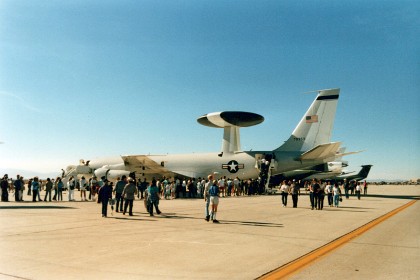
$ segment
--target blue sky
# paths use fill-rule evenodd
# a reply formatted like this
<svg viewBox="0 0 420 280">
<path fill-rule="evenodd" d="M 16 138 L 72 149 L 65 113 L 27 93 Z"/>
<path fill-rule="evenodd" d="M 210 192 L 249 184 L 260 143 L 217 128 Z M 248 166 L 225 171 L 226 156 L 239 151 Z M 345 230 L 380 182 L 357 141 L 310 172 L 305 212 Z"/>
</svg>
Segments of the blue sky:
<svg viewBox="0 0 420 280">
<path fill-rule="evenodd" d="M 420 5 L 417 1 L 125 1 L 0 1 L 0 142 L 0 172 L 12 169 L 40 172 L 55 172 L 80 160 L 112 155 L 211 152 L 220 150 L 222 130 L 200 126 L 195 119 L 206 113 L 227 110 L 239 110 L 259 113 L 265 117 L 265 122 L 258 126 L 241 130 L 242 149 L 266 150 L 275 148 L 287 139 L 316 95 L 303 93 L 320 89 L 340 87 L 341 92 L 333 133 L 333 141 L 342 141 L 347 150 L 366 150 L 360 154 L 348 156 L 349 171 L 358 170 L 362 164 L 374 164 L 369 179 L 400 179 L 420 178 Z"/>
</svg>

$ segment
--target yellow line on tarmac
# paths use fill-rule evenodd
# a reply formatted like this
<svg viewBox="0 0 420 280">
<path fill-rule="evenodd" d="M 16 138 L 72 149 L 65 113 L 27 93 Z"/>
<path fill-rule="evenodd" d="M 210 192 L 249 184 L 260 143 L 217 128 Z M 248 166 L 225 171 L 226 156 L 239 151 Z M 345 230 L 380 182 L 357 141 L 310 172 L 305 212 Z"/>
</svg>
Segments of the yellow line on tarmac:
<svg viewBox="0 0 420 280">
<path fill-rule="evenodd" d="M 342 236 L 319 248 L 312 251 L 307 254 L 280 267 L 258 278 L 258 280 L 266 280 L 281 279 L 301 269 L 307 265 L 312 263 L 319 258 L 351 240 L 367 231 L 382 222 L 401 211 L 410 206 L 414 204 L 418 200 L 413 200 L 408 203 L 366 224 L 358 228 L 353 231 Z"/>
</svg>

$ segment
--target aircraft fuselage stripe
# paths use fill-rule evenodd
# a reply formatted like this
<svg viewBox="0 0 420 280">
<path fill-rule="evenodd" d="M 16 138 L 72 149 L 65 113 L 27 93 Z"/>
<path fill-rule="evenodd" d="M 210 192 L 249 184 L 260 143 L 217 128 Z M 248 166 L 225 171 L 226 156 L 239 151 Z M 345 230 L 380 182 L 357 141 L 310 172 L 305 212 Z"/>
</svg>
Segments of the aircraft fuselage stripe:
<svg viewBox="0 0 420 280">
<path fill-rule="evenodd" d="M 339 95 L 330 95 L 328 96 L 320 96 L 316 99 L 319 100 L 337 100 L 339 97 Z"/>
</svg>

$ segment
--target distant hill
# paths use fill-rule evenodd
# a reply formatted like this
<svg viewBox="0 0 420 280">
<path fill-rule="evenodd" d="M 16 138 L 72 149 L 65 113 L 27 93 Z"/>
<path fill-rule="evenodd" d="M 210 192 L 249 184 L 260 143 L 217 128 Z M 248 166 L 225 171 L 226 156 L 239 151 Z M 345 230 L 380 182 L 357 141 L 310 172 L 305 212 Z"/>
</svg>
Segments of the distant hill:
<svg viewBox="0 0 420 280">
<path fill-rule="evenodd" d="M 27 179 L 30 178 L 37 176 L 41 179 L 52 178 L 56 178 L 57 176 L 61 176 L 61 172 L 51 172 L 45 173 L 34 171 L 27 170 L 9 169 L 0 169 L 0 175 L 2 178 L 4 174 L 8 174 L 9 179 L 10 178 L 15 178 L 18 174 L 22 176 Z"/>
</svg>

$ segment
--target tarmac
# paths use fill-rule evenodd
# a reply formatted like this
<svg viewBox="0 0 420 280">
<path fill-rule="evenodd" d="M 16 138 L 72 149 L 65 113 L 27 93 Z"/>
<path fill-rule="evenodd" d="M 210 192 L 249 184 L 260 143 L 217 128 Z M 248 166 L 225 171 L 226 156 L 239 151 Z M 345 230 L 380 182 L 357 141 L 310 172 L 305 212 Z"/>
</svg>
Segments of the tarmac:
<svg viewBox="0 0 420 280">
<path fill-rule="evenodd" d="M 220 198 L 218 217 L 219 224 L 204 221 L 204 199 L 190 199 L 160 200 L 162 214 L 151 217 L 146 213 L 143 202 L 137 199 L 134 203 L 134 217 L 109 211 L 107 218 L 101 218 L 101 206 L 95 202 L 29 202 L 29 196 L 25 196 L 25 202 L 0 202 L 0 279 L 256 279 L 293 261 L 304 257 L 309 253 L 339 238 L 420 197 L 420 186 L 381 186 L 369 185 L 368 194 L 359 200 L 354 196 L 343 200 L 339 208 L 324 206 L 323 210 L 310 210 L 309 197 L 303 193 L 299 198 L 298 208 L 292 208 L 290 195 L 288 207 L 282 207 L 280 195 L 270 195 Z M 420 260 L 420 222 L 418 215 L 420 206 L 417 202 L 351 240 L 288 275 L 288 279 L 396 279 L 420 279 L 420 274 L 416 268 Z M 75 191 L 76 200 L 80 200 L 79 192 Z M 268 278 L 277 279 L 275 274 Z"/>
</svg>

